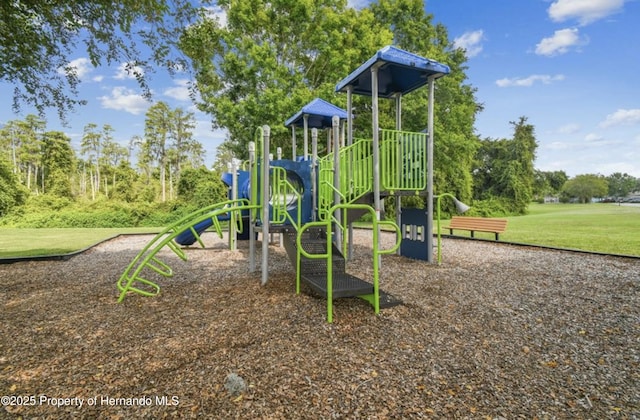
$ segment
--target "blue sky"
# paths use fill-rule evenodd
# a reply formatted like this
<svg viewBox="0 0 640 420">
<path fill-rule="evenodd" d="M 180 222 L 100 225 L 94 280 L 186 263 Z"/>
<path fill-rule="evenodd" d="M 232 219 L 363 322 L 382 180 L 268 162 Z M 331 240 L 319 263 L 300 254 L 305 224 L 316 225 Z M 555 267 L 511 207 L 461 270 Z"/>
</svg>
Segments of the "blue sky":
<svg viewBox="0 0 640 420">
<path fill-rule="evenodd" d="M 538 143 L 536 168 L 545 171 L 564 170 L 570 176 L 587 173 L 609 174 L 621 171 L 640 178 L 640 26 L 640 2 L 636 0 L 493 0 L 489 1 L 467 0 L 426 0 L 426 10 L 447 27 L 450 39 L 467 49 L 469 82 L 477 89 L 477 100 L 484 104 L 484 111 L 477 116 L 476 131 L 483 137 L 512 137 L 512 128 L 509 122 L 524 116 L 535 126 Z"/>
<path fill-rule="evenodd" d="M 510 123 L 525 115 L 534 126 L 539 144 L 535 168 L 546 171 L 563 170 L 570 176 L 588 173 L 610 174 L 621 171 L 640 178 L 640 28 L 640 0 L 426 0 L 426 11 L 434 15 L 434 21 L 447 26 L 450 40 L 467 50 L 469 83 L 477 89 L 476 98 L 485 106 L 476 121 L 476 132 L 482 137 L 500 138 L 513 136 Z M 62 127 L 54 110 L 47 114 L 47 129 L 65 131 L 78 146 L 85 125 L 90 122 L 113 125 L 115 139 L 125 145 L 133 135 L 143 135 L 145 111 L 151 104 L 143 99 L 136 81 L 122 70 L 124 65 L 94 69 L 81 53 L 73 61 L 82 80 L 79 95 L 90 103 L 69 116 L 69 127 Z M 208 152 L 207 163 L 212 164 L 216 148 L 225 137 L 224 131 L 212 131 L 209 117 L 196 111 L 189 100 L 186 79 L 178 77 L 172 79 L 159 72 L 150 76 L 155 99 L 194 112 L 198 123 L 195 135 Z M 0 83 L 0 123 L 21 118 L 34 110 L 24 109 L 20 116 L 11 112 L 11 86 Z M 368 0 L 349 0 L 352 7 L 364 7 Z"/>
</svg>

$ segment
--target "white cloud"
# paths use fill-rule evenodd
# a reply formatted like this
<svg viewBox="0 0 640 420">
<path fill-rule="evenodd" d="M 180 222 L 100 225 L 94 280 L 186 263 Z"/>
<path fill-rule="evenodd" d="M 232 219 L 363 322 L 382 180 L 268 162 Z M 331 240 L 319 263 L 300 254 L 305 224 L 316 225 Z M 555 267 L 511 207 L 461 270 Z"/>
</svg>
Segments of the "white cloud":
<svg viewBox="0 0 640 420">
<path fill-rule="evenodd" d="M 548 10 L 549 17 L 554 21 L 559 22 L 574 18 L 582 25 L 586 25 L 595 21 L 601 19 L 617 12 L 623 7 L 625 0 L 557 0 L 551 4 Z"/>
<path fill-rule="evenodd" d="M 109 96 L 102 96 L 98 98 L 104 108 L 124 111 L 136 115 L 144 113 L 149 106 L 148 101 L 141 95 L 137 94 L 132 90 L 121 86 L 113 88 Z"/>
<path fill-rule="evenodd" d="M 141 67 L 137 66 L 132 63 L 121 63 L 117 70 L 116 75 L 113 77 L 118 80 L 132 79 L 136 79 L 136 75 L 144 75 L 144 71 Z"/>
<path fill-rule="evenodd" d="M 557 132 L 560 134 L 573 134 L 579 131 L 580 131 L 580 125 L 572 123 L 569 123 L 558 128 Z"/>
<path fill-rule="evenodd" d="M 611 163 L 606 163 L 600 164 L 596 166 L 596 173 L 607 174 L 612 174 L 617 172 L 621 173 L 625 173 L 635 177 L 640 177 L 640 168 L 636 165 L 626 162 L 613 162 Z"/>
<path fill-rule="evenodd" d="M 93 68 L 88 58 L 77 58 L 77 59 L 70 61 L 66 66 L 58 68 L 58 73 L 64 75 L 67 71 L 72 72 L 81 80 L 91 72 Z"/>
<path fill-rule="evenodd" d="M 545 146 L 544 147 L 549 150 L 565 150 L 570 149 L 573 147 L 571 143 L 559 141 L 554 141 Z"/>
<path fill-rule="evenodd" d="M 590 133 L 585 136 L 584 140 L 587 142 L 593 143 L 598 142 L 602 142 L 604 138 L 600 135 L 596 133 Z"/>
<path fill-rule="evenodd" d="M 218 21 L 220 27 L 225 28 L 227 25 L 227 11 L 220 6 L 216 5 L 205 8 L 208 14 L 208 17 Z"/>
<path fill-rule="evenodd" d="M 608 146 L 618 146 L 624 143 L 618 139 L 606 138 L 600 134 L 596 133 L 589 133 L 584 138 L 585 142 L 595 147 Z M 610 153 L 614 153 L 613 149 L 606 152 Z"/>
<path fill-rule="evenodd" d="M 166 89 L 163 93 L 164 95 L 180 101 L 190 101 L 189 90 L 189 79 L 178 79 L 174 81 L 175 86 Z"/>
<path fill-rule="evenodd" d="M 614 126 L 623 125 L 631 125 L 640 123 L 640 109 L 619 109 L 611 114 L 607 115 L 604 121 L 599 124 L 601 128 L 606 128 Z"/>
<path fill-rule="evenodd" d="M 588 38 L 580 38 L 579 31 L 577 28 L 568 28 L 555 31 L 551 37 L 543 38 L 536 46 L 535 53 L 539 55 L 552 56 L 563 54 L 569 51 L 569 48 L 588 44 Z"/>
<path fill-rule="evenodd" d="M 102 82 L 104 78 L 104 76 L 103 75 L 99 75 L 94 77 L 93 76 L 92 81 L 97 82 Z"/>
<path fill-rule="evenodd" d="M 459 37 L 455 38 L 453 42 L 456 49 L 457 48 L 461 48 L 467 51 L 467 57 L 473 57 L 477 55 L 482 51 L 483 47 L 481 43 L 484 38 L 484 34 L 483 30 L 477 30 L 475 31 L 467 32 Z"/>
<path fill-rule="evenodd" d="M 496 81 L 496 85 L 500 87 L 528 87 L 532 86 L 535 82 L 540 82 L 544 84 L 549 84 L 553 82 L 564 80 L 564 75 L 560 74 L 558 75 L 532 75 L 525 78 L 506 78 L 500 79 Z"/>
</svg>

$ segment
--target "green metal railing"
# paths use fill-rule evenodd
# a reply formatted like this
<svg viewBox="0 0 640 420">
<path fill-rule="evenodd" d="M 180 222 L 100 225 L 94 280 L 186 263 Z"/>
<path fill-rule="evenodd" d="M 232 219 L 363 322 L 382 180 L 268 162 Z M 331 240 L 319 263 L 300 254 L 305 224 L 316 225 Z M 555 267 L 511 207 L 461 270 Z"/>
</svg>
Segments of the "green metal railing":
<svg viewBox="0 0 640 420">
<path fill-rule="evenodd" d="M 301 214 L 302 210 L 301 195 L 296 189 L 288 180 L 285 168 L 275 166 L 271 168 L 271 197 L 270 201 L 272 208 L 270 223 L 282 224 L 289 220 L 292 225 L 297 229 L 300 225 L 301 221 Z M 295 207 L 297 210 L 296 218 L 294 219 L 289 212 L 289 208 Z M 295 200 L 295 205 L 292 204 Z"/>
<path fill-rule="evenodd" d="M 331 227 L 335 219 L 329 216 L 326 220 L 322 221 L 307 223 L 298 230 L 296 241 L 297 241 L 296 278 L 296 293 L 300 294 L 301 266 L 302 256 L 311 259 L 326 259 L 327 275 L 327 322 L 332 323 L 333 319 L 333 276 L 332 255 L 333 251 L 332 240 L 332 231 Z M 330 208 L 328 214 L 332 215 L 336 210 L 343 209 L 347 210 L 349 209 L 366 210 L 371 214 L 373 226 L 373 288 L 374 292 L 370 295 L 357 296 L 366 300 L 374 306 L 374 310 L 377 315 L 380 311 L 379 278 L 379 255 L 386 254 L 392 254 L 399 248 L 401 241 L 400 229 L 393 221 L 378 221 L 375 216 L 375 212 L 373 208 L 367 205 L 361 204 L 340 204 Z M 308 229 L 313 227 L 321 227 L 326 229 L 327 242 L 326 246 L 327 252 L 320 254 L 310 254 L 302 248 L 302 237 L 304 232 Z M 380 225 L 387 225 L 393 227 L 396 231 L 396 243 L 392 248 L 384 250 L 378 248 L 379 243 L 378 238 Z M 342 226 L 338 225 L 340 229 L 344 229 Z"/>
<path fill-rule="evenodd" d="M 382 129 L 380 133 L 380 186 L 382 191 L 388 191 L 392 194 L 396 191 L 418 191 L 425 190 L 427 185 L 427 161 L 426 148 L 427 134 L 413 132 Z M 350 146 L 342 148 L 339 153 L 340 185 L 338 190 L 344 202 L 351 203 L 373 190 L 372 151 L 372 139 L 358 139 Z M 332 153 L 318 160 L 319 173 L 318 213 L 320 220 L 325 220 L 329 209 L 334 203 L 334 195 L 335 187 L 331 187 L 334 183 L 333 175 L 334 165 Z"/>
<path fill-rule="evenodd" d="M 244 199 L 225 201 L 196 211 L 180 219 L 158 233 L 133 259 L 117 282 L 117 287 L 120 292 L 118 302 L 122 302 L 128 292 L 134 292 L 146 296 L 156 296 L 160 291 L 160 287 L 155 283 L 140 276 L 144 269 L 148 268 L 164 277 L 173 277 L 173 271 L 169 265 L 158 258 L 157 253 L 166 246 L 185 262 L 187 259 L 186 254 L 174 240 L 177 236 L 189 229 L 200 245 L 204 247 L 200 237 L 194 229 L 195 225 L 204 221 L 210 219 L 217 234 L 222 238 L 222 230 L 217 216 L 231 212 L 239 213 L 245 210 L 251 210 L 256 207 L 249 204 L 248 200 Z M 242 219 L 238 217 L 240 224 Z"/>
<path fill-rule="evenodd" d="M 391 130 L 380 130 L 380 168 L 381 190 L 394 191 L 418 191 L 426 189 L 427 183 L 427 160 L 426 149 L 427 133 L 421 133 Z"/>
<path fill-rule="evenodd" d="M 342 148 L 339 153 L 340 187 L 337 191 L 342 198 L 343 202 L 352 203 L 372 190 L 372 141 L 368 139 L 358 139 L 350 146 Z M 320 220 L 326 220 L 329 208 L 333 205 L 335 189 L 333 175 L 334 169 L 333 152 L 318 161 L 319 169 L 319 180 L 318 211 Z"/>
</svg>

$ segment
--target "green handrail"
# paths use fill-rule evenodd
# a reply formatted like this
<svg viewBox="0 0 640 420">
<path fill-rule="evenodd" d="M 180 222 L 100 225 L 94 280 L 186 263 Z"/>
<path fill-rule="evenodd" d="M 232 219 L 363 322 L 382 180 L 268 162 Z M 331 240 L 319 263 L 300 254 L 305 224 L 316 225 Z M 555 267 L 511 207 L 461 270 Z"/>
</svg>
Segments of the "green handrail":
<svg viewBox="0 0 640 420">
<path fill-rule="evenodd" d="M 327 274 L 327 322 L 332 323 L 333 319 L 333 293 L 332 258 L 333 249 L 332 244 L 332 218 L 325 219 L 327 220 L 308 223 L 301 227 L 298 231 L 296 239 L 297 247 L 296 270 L 296 293 L 300 294 L 301 266 L 301 262 L 302 256 L 311 259 L 326 259 Z M 400 228 L 393 221 L 378 221 L 375 216 L 375 212 L 372 207 L 364 204 L 340 204 L 334 206 L 329 210 L 329 214 L 333 214 L 337 209 L 353 209 L 366 210 L 371 214 L 373 226 L 373 271 L 374 275 L 373 284 L 374 291 L 373 296 L 358 296 L 368 301 L 374 306 L 374 312 L 378 315 L 380 310 L 379 287 L 379 256 L 383 254 L 392 254 L 400 247 L 401 239 Z M 321 254 L 310 254 L 302 248 L 302 236 L 305 231 L 313 227 L 321 227 L 326 229 L 327 243 L 326 245 L 327 251 Z M 396 231 L 396 242 L 392 248 L 383 250 L 378 249 L 378 234 L 380 225 L 387 225 L 393 227 Z M 341 225 L 340 229 L 345 229 Z"/>
<path fill-rule="evenodd" d="M 339 154 L 340 186 L 339 191 L 333 184 L 333 176 L 334 166 L 332 153 L 318 160 L 319 172 L 318 214 L 320 220 L 325 220 L 329 209 L 334 203 L 334 192 L 338 192 L 343 202 L 352 203 L 372 190 L 372 181 L 373 177 L 372 166 L 372 139 L 357 139 L 352 145 L 341 148 Z"/>
<path fill-rule="evenodd" d="M 300 225 L 302 217 L 301 216 L 302 207 L 301 202 L 302 198 L 301 195 L 287 179 L 286 169 L 275 166 L 271 168 L 272 175 L 271 180 L 272 187 L 271 204 L 272 208 L 271 223 L 282 224 L 289 220 L 293 226 L 297 229 Z M 288 206 L 291 201 L 289 198 L 292 194 L 296 202 L 296 206 L 297 212 L 295 220 L 289 213 Z"/>
<path fill-rule="evenodd" d="M 380 184 L 381 190 L 393 193 L 397 191 L 421 191 L 426 189 L 427 183 L 427 161 L 426 148 L 427 134 L 415 132 L 381 129 L 380 134 Z M 340 185 L 339 192 L 345 203 L 352 203 L 373 190 L 373 173 L 372 150 L 373 143 L 371 139 L 356 139 L 352 145 L 340 149 L 339 154 Z M 333 173 L 334 169 L 333 152 L 318 160 L 318 179 L 319 183 L 318 202 L 318 216 L 320 220 L 325 220 L 331 206 L 335 204 L 333 194 L 336 189 L 333 185 Z"/>
</svg>

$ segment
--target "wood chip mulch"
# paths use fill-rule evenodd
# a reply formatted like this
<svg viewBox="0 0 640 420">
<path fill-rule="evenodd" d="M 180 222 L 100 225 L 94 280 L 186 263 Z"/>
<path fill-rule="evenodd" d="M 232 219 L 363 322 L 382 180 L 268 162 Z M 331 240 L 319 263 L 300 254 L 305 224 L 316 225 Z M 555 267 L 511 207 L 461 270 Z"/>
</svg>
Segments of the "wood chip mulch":
<svg viewBox="0 0 640 420">
<path fill-rule="evenodd" d="M 186 263 L 165 249 L 159 255 L 174 268 L 174 278 L 160 278 L 152 271 L 146 277 L 158 281 L 163 291 L 156 297 L 129 296 L 118 305 L 116 280 L 150 236 L 127 236 L 108 241 L 66 261 L 20 262 L 0 266 L 0 389 L 3 396 L 0 418 L 50 419 L 211 418 L 265 419 L 394 418 L 594 418 L 640 418 L 640 260 L 456 239 L 443 239 L 443 263 L 439 266 L 395 256 L 382 257 L 381 287 L 405 303 L 375 314 L 365 300 L 343 298 L 334 302 L 334 324 L 326 324 L 326 301 L 306 293 L 295 295 L 294 271 L 282 247 L 270 246 L 269 284 L 260 287 L 260 249 L 258 245 L 258 272 L 249 273 L 247 244 L 234 252 L 225 249 L 225 241 L 206 233 L 207 249 L 189 248 Z M 371 279 L 371 232 L 356 232 L 354 259 L 348 265 L 350 273 Z M 384 233 L 386 246 L 394 239 Z"/>
</svg>

